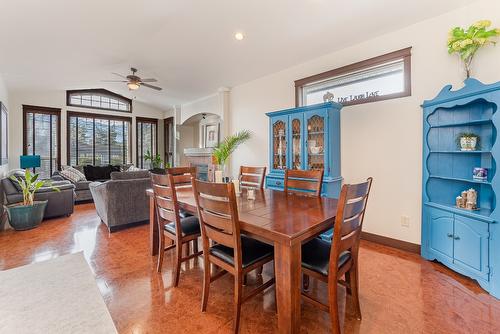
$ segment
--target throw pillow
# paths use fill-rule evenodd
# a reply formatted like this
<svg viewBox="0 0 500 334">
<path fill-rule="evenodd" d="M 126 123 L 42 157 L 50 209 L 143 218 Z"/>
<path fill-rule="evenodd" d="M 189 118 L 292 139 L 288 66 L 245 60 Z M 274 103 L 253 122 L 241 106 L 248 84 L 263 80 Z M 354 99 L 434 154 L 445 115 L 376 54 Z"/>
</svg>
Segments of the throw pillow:
<svg viewBox="0 0 500 334">
<path fill-rule="evenodd" d="M 72 167 L 68 166 L 65 166 L 67 167 L 58 173 L 65 178 L 73 183 L 76 183 L 81 181 L 85 181 L 86 179 L 85 175 L 76 169 Z"/>
<path fill-rule="evenodd" d="M 144 170 L 142 169 L 141 169 L 137 167 L 136 167 L 133 165 L 131 165 L 127 170 L 127 172 L 134 172 Z"/>
</svg>

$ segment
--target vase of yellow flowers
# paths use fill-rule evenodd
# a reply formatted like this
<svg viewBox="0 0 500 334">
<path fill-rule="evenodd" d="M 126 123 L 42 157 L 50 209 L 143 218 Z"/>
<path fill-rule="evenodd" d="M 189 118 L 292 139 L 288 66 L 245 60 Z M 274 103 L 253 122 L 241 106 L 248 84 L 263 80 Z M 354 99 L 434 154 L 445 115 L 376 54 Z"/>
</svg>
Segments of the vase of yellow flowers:
<svg viewBox="0 0 500 334">
<path fill-rule="evenodd" d="M 496 43 L 494 39 L 500 35 L 500 29 L 496 28 L 491 28 L 491 21 L 487 20 L 480 20 L 467 28 L 457 27 L 451 29 L 450 31 L 447 45 L 449 54 L 458 54 L 465 68 L 466 77 L 469 78 L 471 74 L 471 65 L 477 51 L 481 48 L 488 45 L 493 45 Z"/>
</svg>

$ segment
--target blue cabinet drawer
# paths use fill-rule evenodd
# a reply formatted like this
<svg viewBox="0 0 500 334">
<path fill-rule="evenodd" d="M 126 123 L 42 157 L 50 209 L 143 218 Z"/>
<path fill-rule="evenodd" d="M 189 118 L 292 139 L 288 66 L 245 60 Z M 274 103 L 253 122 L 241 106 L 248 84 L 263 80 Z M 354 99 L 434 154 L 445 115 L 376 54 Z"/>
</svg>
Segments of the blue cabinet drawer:
<svg viewBox="0 0 500 334">
<path fill-rule="evenodd" d="M 279 178 L 273 178 L 267 177 L 266 180 L 266 188 L 268 188 L 282 190 L 284 189 L 284 180 Z"/>
</svg>

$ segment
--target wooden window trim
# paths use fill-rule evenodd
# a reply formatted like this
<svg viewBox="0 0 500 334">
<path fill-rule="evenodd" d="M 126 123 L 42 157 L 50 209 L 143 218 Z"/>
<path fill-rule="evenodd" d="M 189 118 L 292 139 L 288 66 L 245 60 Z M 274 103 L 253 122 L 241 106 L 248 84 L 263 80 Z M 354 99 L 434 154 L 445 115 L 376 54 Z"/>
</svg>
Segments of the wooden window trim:
<svg viewBox="0 0 500 334">
<path fill-rule="evenodd" d="M 132 117 L 101 114 L 70 111 L 67 111 L 66 128 L 67 150 L 67 164 L 69 165 L 71 161 L 70 158 L 70 142 L 71 138 L 70 133 L 70 117 L 77 117 L 97 119 L 113 120 L 127 122 L 129 123 L 129 130 L 127 147 L 129 151 L 129 154 L 124 164 L 131 162 L 132 160 L 132 154 L 131 150 L 132 146 L 132 135 L 131 131 L 132 127 Z M 94 142 L 93 148 L 94 152 L 94 161 L 95 159 L 95 140 Z M 95 121 L 93 125 L 95 128 Z M 78 150 L 78 144 L 77 147 Z"/>
<path fill-rule="evenodd" d="M 121 112 L 128 113 L 132 113 L 133 106 L 132 102 L 133 100 L 126 97 L 103 88 L 96 89 L 91 89 L 69 90 L 66 91 L 66 102 L 67 106 L 82 108 L 101 110 Z M 89 94 L 98 94 L 107 95 L 123 100 L 129 104 L 131 110 L 124 110 L 109 108 L 104 108 L 91 106 L 77 105 L 71 103 L 71 97 L 70 99 L 72 93 Z"/>
<path fill-rule="evenodd" d="M 352 72 L 361 70 L 395 60 L 399 59 L 403 59 L 404 63 L 405 83 L 405 88 L 402 92 L 388 95 L 373 97 L 357 101 L 348 102 L 342 104 L 345 106 L 355 105 L 391 99 L 408 96 L 411 96 L 411 51 L 412 47 L 410 47 L 399 50 L 375 57 L 341 67 L 304 78 L 295 81 L 295 101 L 296 107 L 302 106 L 302 98 L 303 86 L 308 84 L 326 80 L 333 77 Z"/>
<path fill-rule="evenodd" d="M 57 153 L 58 157 L 57 162 L 57 169 L 60 170 L 61 166 L 61 109 L 57 108 L 38 106 L 30 105 L 22 105 L 23 111 L 23 155 L 27 155 L 27 126 L 26 121 L 27 113 L 35 113 L 53 115 L 59 116 L 57 118 L 57 139 L 56 137 L 57 145 Z"/>
<path fill-rule="evenodd" d="M 141 117 L 136 117 L 136 166 L 140 168 L 143 168 L 143 166 L 139 164 L 139 156 L 140 158 L 139 149 L 139 123 L 141 123 L 154 124 L 156 128 L 155 133 L 155 150 L 154 154 L 158 154 L 158 119 L 153 118 Z"/>
</svg>

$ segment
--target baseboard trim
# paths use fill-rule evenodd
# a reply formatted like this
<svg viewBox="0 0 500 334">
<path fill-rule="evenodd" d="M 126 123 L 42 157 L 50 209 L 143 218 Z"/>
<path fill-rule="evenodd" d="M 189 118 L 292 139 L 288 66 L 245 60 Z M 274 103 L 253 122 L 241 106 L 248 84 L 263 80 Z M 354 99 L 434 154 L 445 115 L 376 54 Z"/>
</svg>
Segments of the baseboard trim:
<svg viewBox="0 0 500 334">
<path fill-rule="evenodd" d="M 361 234 L 361 239 L 381 244 L 387 246 L 406 251 L 414 253 L 420 254 L 421 245 L 416 244 L 412 243 L 391 238 L 363 231 Z"/>
</svg>

